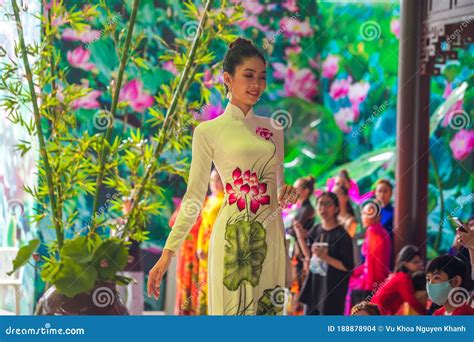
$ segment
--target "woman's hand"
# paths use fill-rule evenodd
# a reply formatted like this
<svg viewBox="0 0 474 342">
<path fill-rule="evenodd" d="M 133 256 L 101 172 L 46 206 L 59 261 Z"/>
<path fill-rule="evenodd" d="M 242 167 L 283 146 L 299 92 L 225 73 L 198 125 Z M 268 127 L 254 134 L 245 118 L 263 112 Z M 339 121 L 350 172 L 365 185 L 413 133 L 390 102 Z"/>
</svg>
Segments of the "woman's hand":
<svg viewBox="0 0 474 342">
<path fill-rule="evenodd" d="M 278 197 L 278 201 L 281 209 L 285 208 L 288 204 L 292 204 L 296 203 L 300 193 L 299 189 L 293 187 L 293 186 L 286 184 L 284 184 L 281 189 Z"/>
<path fill-rule="evenodd" d="M 152 294 L 158 300 L 160 293 L 160 287 L 163 276 L 167 270 L 174 254 L 171 250 L 164 249 L 162 255 L 151 270 L 149 276 L 147 286 L 147 291 L 149 298 Z"/>
<path fill-rule="evenodd" d="M 474 230 L 472 227 L 472 223 L 470 226 L 468 222 L 468 224 L 464 224 L 464 227 L 465 231 L 461 230 L 458 228 L 457 230 L 458 236 L 457 238 L 458 242 L 468 249 L 470 250 L 474 250 Z"/>
</svg>

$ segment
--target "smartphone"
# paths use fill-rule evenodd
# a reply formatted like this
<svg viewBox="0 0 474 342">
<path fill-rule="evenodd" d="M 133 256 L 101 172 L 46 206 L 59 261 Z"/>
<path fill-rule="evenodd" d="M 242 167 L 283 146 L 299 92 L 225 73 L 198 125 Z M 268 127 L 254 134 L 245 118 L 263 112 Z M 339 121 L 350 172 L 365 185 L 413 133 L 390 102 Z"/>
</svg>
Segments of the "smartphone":
<svg viewBox="0 0 474 342">
<path fill-rule="evenodd" d="M 452 217 L 452 218 L 456 225 L 456 229 L 462 232 L 467 233 L 468 233 L 468 232 L 465 227 L 463 223 L 460 221 L 458 217 Z"/>
</svg>

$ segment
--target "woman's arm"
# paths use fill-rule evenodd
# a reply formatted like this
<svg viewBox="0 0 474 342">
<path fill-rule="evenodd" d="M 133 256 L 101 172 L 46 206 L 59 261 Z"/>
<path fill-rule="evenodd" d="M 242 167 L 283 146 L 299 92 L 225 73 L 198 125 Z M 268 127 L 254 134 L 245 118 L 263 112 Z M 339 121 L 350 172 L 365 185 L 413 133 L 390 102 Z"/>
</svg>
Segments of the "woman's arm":
<svg viewBox="0 0 474 342">
<path fill-rule="evenodd" d="M 192 158 L 186 192 L 182 200 L 180 209 L 173 226 L 173 228 L 167 239 L 164 249 L 168 250 L 174 253 L 178 250 L 184 240 L 195 223 L 198 216 L 202 208 L 208 187 L 213 155 L 213 150 L 206 138 L 202 124 L 195 127 L 192 143 Z"/>
</svg>

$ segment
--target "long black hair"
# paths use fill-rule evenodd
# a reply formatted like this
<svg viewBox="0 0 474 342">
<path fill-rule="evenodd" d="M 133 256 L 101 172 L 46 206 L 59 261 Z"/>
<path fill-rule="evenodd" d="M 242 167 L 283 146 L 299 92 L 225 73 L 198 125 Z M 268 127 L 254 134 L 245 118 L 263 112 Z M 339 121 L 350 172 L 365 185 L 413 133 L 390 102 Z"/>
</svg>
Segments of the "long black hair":
<svg viewBox="0 0 474 342">
<path fill-rule="evenodd" d="M 411 245 L 407 245 L 402 248 L 398 254 L 396 260 L 395 265 L 394 272 L 399 272 L 410 273 L 410 271 L 405 267 L 405 263 L 411 261 L 415 256 L 419 256 L 422 257 L 421 253 L 420 252 L 416 246 Z"/>
</svg>

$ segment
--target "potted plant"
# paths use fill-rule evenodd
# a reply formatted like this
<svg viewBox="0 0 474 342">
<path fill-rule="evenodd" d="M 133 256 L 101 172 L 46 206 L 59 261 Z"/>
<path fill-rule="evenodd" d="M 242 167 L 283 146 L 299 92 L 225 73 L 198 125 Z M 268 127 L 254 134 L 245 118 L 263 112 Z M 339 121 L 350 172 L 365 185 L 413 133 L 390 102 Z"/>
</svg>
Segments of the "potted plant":
<svg viewBox="0 0 474 342">
<path fill-rule="evenodd" d="M 228 32 L 230 24 L 240 19 L 241 8 L 231 16 L 222 15 L 227 1 L 221 2 L 221 8 L 211 10 L 212 1 L 208 0 L 202 10 L 191 3 L 186 3 L 186 16 L 198 20 L 193 40 L 176 38 L 173 46 L 160 59 L 174 62 L 180 76 L 169 84 L 163 84 L 158 95 L 152 98 L 157 105 L 149 108 L 150 124 L 156 128 L 150 140 L 136 127 L 123 123 L 129 136 L 120 136 L 114 124 L 124 109 L 130 104 L 124 86 L 129 62 L 146 67 L 146 62 L 137 52 L 146 39 L 144 32 L 133 35 L 140 3 L 134 0 L 130 9 L 130 19 L 121 33 L 111 32 L 115 41 L 124 41 L 118 47 L 120 62 L 105 86 L 110 102 L 92 116 L 93 130 L 79 126 L 76 116 L 78 104 L 97 90 L 67 81 L 69 69 L 60 67 L 61 56 L 55 46 L 55 41 L 60 29 L 58 22 L 69 24 L 78 36 L 90 19 L 98 15 L 99 8 L 112 15 L 103 0 L 99 5 L 68 9 L 58 0 L 46 6 L 42 21 L 42 39 L 37 45 L 26 45 L 16 0 L 10 0 L 18 32 L 18 52 L 22 63 L 13 62 L 3 65 L 0 88 L 9 94 L 0 105 L 9 112 L 9 119 L 27 129 L 31 136 L 37 139 L 40 158 L 37 162 L 39 181 L 37 187 L 25 187 L 26 191 L 33 196 L 37 204 L 37 213 L 31 218 L 37 223 L 44 222 L 54 228 L 56 239 L 47 245 L 47 254 L 39 256 L 36 251 L 40 245 L 40 239 L 33 239 L 20 249 L 13 265 L 12 273 L 33 259 L 37 262 L 42 279 L 50 286 L 38 302 L 36 314 L 129 314 L 116 290 L 116 285 L 128 285 L 133 279 L 120 275 L 127 264 L 129 246 L 132 240 L 140 242 L 147 239 L 146 227 L 151 216 L 159 214 L 164 198 L 164 189 L 156 180 L 160 172 L 186 176 L 187 162 L 182 160 L 171 163 L 160 155 L 166 151 L 179 152 L 190 145 L 190 129 L 195 122 L 191 110 L 200 108 L 204 102 L 209 100 L 209 90 L 202 89 L 201 98 L 191 103 L 185 97 L 192 85 L 202 88 L 202 67 L 212 63 L 214 56 L 209 50 L 210 44 L 220 38 L 227 44 L 236 37 Z M 79 194 L 93 198 L 92 215 L 82 229 L 76 230 L 79 214 L 76 203 Z M 27 120 L 21 110 L 24 104 L 31 105 L 34 120 Z M 17 146 L 23 155 L 28 152 L 35 144 L 23 142 Z M 16 75 L 25 73 L 27 84 L 26 90 L 22 78 Z"/>
</svg>

